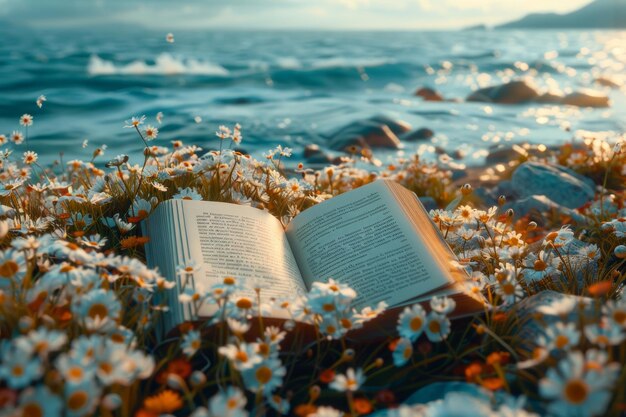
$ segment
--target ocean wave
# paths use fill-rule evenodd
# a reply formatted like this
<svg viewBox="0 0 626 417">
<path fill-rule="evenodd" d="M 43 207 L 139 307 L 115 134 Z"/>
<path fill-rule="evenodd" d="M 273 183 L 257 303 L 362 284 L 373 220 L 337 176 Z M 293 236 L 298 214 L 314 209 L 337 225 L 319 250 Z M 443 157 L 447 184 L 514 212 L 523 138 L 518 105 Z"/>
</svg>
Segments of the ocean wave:
<svg viewBox="0 0 626 417">
<path fill-rule="evenodd" d="M 394 64 L 396 60 L 392 60 L 384 58 L 356 59 L 350 59 L 342 57 L 331 58 L 319 59 L 313 62 L 311 66 L 315 69 L 351 68 L 366 68 L 383 66 L 389 64 Z"/>
<path fill-rule="evenodd" d="M 182 74 L 195 75 L 228 76 L 229 74 L 228 70 L 219 65 L 203 61 L 193 59 L 183 60 L 166 53 L 162 53 L 156 57 L 153 64 L 140 60 L 137 60 L 127 64 L 117 64 L 114 62 L 103 59 L 96 55 L 91 56 L 87 69 L 88 73 L 93 76 L 110 75 L 178 75 Z"/>
</svg>

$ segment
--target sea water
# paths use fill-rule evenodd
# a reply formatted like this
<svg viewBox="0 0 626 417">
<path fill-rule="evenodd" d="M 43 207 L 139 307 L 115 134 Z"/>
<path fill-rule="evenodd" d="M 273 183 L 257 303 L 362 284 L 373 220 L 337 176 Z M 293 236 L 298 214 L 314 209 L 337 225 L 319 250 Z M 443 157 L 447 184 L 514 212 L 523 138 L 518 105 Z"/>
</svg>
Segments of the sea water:
<svg viewBox="0 0 626 417">
<path fill-rule="evenodd" d="M 432 32 L 179 31 L 174 33 L 175 43 L 166 43 L 166 32 L 136 28 L 97 28 L 86 30 L 39 30 L 5 26 L 0 29 L 0 133 L 8 135 L 14 130 L 25 131 L 17 122 L 23 112 L 34 115 L 34 125 L 28 128 L 29 146 L 48 163 L 63 153 L 63 159 L 90 159 L 95 146 L 108 145 L 103 161 L 123 152 L 138 157 L 143 144 L 132 130 L 123 128 L 125 119 L 146 114 L 148 122 L 161 130 L 154 144 L 167 146 L 176 139 L 208 149 L 220 146 L 214 131 L 221 125 L 242 124 L 244 139 L 240 147 L 257 157 L 279 144 L 293 148 L 293 161 L 301 161 L 303 146 L 313 142 L 324 148 L 333 132 L 345 125 L 377 114 L 409 122 L 415 129 L 426 127 L 436 132 L 432 140 L 404 144 L 403 150 L 380 153 L 386 158 L 419 151 L 426 158 L 436 158 L 436 146 L 451 154 L 460 149 L 464 157 L 457 162 L 470 165 L 481 163 L 491 146 L 507 142 L 529 142 L 555 146 L 572 138 L 580 130 L 622 133 L 626 124 L 624 91 L 596 85 L 593 80 L 599 76 L 610 76 L 623 81 L 626 58 L 626 33 L 603 31 L 466 31 Z M 530 79 L 541 88 L 568 92 L 590 87 L 610 96 L 612 104 L 610 108 L 592 109 L 546 104 L 505 105 L 462 102 L 473 90 L 523 77 Z M 413 94 L 421 86 L 430 86 L 454 102 L 425 102 Z M 48 99 L 40 110 L 34 102 L 43 93 Z M 162 125 L 154 119 L 160 111 L 163 115 Z M 22 145 L 16 148 L 20 155 L 26 148 Z"/>
</svg>

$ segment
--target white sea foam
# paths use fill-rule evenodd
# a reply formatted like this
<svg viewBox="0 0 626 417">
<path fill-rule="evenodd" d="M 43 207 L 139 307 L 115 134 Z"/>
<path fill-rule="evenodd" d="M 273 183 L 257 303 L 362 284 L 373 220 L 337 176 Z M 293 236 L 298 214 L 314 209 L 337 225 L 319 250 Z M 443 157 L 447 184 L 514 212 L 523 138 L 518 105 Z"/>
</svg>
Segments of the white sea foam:
<svg viewBox="0 0 626 417">
<path fill-rule="evenodd" d="M 302 68 L 302 64 L 297 58 L 293 57 L 279 57 L 276 61 L 278 66 L 281 68 L 286 69 L 298 69 Z"/>
<path fill-rule="evenodd" d="M 88 73 L 93 76 L 108 75 L 177 75 L 181 74 L 200 75 L 226 76 L 229 74 L 228 70 L 219 65 L 203 61 L 193 59 L 183 60 L 166 53 L 162 53 L 156 57 L 154 64 L 146 63 L 145 61 L 139 60 L 126 64 L 117 64 L 112 61 L 105 60 L 96 55 L 91 56 L 87 69 Z"/>
<path fill-rule="evenodd" d="M 320 59 L 312 63 L 312 67 L 316 69 L 348 68 L 355 68 L 360 67 L 365 68 L 382 66 L 393 62 L 395 61 L 383 58 L 359 59 L 350 59 L 342 57 L 338 57 L 336 58 L 330 58 Z"/>
</svg>

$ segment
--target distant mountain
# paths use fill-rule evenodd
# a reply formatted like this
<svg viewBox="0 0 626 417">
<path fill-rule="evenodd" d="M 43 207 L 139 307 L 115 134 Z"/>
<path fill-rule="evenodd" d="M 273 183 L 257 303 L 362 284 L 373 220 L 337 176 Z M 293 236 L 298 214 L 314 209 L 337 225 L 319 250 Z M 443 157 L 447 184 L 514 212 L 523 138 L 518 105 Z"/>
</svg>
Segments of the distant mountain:
<svg viewBox="0 0 626 417">
<path fill-rule="evenodd" d="M 538 29 L 547 28 L 582 28 L 615 29 L 626 28 L 626 0 L 595 0 L 589 4 L 575 11 L 566 14 L 546 13 L 536 13 L 528 15 L 519 20 L 496 26 L 496 28 L 534 28 Z"/>
</svg>

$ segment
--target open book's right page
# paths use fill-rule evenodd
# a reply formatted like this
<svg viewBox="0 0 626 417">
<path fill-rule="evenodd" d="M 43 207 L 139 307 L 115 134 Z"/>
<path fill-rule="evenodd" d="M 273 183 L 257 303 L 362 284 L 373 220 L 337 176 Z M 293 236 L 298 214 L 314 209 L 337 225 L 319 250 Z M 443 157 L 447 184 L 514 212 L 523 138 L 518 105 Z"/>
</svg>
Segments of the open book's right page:
<svg viewBox="0 0 626 417">
<path fill-rule="evenodd" d="M 439 240 L 433 242 L 433 236 L 438 240 L 436 233 L 428 219 L 420 228 L 424 228 L 424 237 L 416 227 L 415 222 L 410 219 L 402 202 L 386 181 L 376 181 L 308 209 L 297 216 L 287 228 L 287 236 L 304 280 L 309 288 L 315 280 L 325 282 L 330 278 L 349 285 L 358 292 L 356 306 L 374 305 L 382 300 L 391 306 L 398 305 L 416 297 L 451 284 L 450 268 L 442 265 L 440 256 L 432 251 L 446 251 L 445 244 Z M 415 208 L 424 211 L 419 203 L 415 200 Z"/>
</svg>

